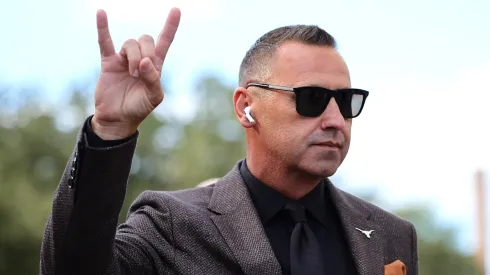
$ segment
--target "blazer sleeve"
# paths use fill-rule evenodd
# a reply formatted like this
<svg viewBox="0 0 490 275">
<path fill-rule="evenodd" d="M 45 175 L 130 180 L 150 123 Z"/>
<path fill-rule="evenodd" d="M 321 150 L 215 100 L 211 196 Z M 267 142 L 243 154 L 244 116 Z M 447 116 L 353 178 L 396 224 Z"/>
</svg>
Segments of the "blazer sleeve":
<svg viewBox="0 0 490 275">
<path fill-rule="evenodd" d="M 75 148 L 69 159 L 54 196 L 51 213 L 48 219 L 41 248 L 40 267 L 40 273 L 44 275 L 73 274 L 152 274 L 155 270 L 155 257 L 147 238 L 141 235 L 155 233 L 156 229 L 145 211 L 139 211 L 133 207 L 133 213 L 126 223 L 117 229 L 118 219 L 124 200 L 133 156 L 136 146 L 138 133 L 133 137 L 115 146 L 109 147 L 91 147 L 87 141 L 85 124 L 79 132 Z M 139 232 L 140 228 L 145 228 L 146 232 Z"/>
</svg>

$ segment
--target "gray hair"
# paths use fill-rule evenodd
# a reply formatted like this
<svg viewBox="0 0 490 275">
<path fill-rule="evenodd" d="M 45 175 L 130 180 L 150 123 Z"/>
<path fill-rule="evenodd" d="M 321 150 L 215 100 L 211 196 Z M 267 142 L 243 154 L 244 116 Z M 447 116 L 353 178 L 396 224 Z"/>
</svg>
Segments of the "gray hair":
<svg viewBox="0 0 490 275">
<path fill-rule="evenodd" d="M 321 28 L 315 25 L 291 25 L 278 28 L 268 32 L 258 39 L 247 52 L 242 61 L 239 72 L 239 85 L 243 87 L 251 80 L 255 81 L 260 80 L 259 78 L 264 78 L 268 75 L 270 75 L 269 63 L 277 48 L 284 42 L 293 41 L 309 45 L 314 45 L 330 47 L 335 49 L 337 48 L 337 44 L 333 36 Z"/>
</svg>

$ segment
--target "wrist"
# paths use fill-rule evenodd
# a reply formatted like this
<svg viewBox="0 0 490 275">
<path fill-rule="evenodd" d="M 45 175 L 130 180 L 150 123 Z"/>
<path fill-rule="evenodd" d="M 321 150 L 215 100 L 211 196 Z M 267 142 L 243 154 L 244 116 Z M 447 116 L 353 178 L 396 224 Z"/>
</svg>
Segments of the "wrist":
<svg viewBox="0 0 490 275">
<path fill-rule="evenodd" d="M 99 137 L 104 140 L 118 140 L 127 138 L 134 134 L 137 130 L 137 126 L 132 126 L 122 122 L 101 122 L 94 116 L 91 120 L 91 126 L 94 133 Z"/>
</svg>

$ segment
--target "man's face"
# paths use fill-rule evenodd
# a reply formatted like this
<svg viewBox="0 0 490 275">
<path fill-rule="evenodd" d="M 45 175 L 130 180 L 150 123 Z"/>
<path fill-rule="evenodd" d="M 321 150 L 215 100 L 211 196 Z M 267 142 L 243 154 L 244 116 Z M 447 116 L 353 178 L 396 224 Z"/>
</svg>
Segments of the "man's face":
<svg viewBox="0 0 490 275">
<path fill-rule="evenodd" d="M 271 96 L 254 102 L 253 111 L 260 116 L 260 133 L 257 138 L 275 159 L 279 159 L 286 168 L 303 172 L 315 177 L 328 177 L 334 174 L 346 156 L 350 145 L 351 119 L 344 119 L 334 98 L 330 100 L 326 109 L 319 117 L 302 117 L 296 111 L 295 94 L 287 91 L 273 91 Z M 334 49 L 323 46 L 315 46 L 292 42 L 287 42 L 279 47 L 271 62 L 271 76 L 265 83 L 290 87 L 311 86 L 318 86 L 334 90 L 350 87 L 350 76 L 347 67 L 338 52 Z M 329 143 L 340 144 L 338 148 Z M 252 87 L 248 89 L 261 89 Z"/>
</svg>

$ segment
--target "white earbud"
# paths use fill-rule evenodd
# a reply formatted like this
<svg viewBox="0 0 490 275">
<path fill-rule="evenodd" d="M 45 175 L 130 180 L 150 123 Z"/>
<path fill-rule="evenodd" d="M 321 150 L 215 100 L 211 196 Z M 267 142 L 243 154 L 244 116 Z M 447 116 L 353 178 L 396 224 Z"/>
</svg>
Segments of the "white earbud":
<svg viewBox="0 0 490 275">
<path fill-rule="evenodd" d="M 250 106 L 248 106 L 244 109 L 245 115 L 249 121 L 251 123 L 255 123 L 255 121 L 253 117 L 251 116 L 250 111 Z"/>
</svg>

